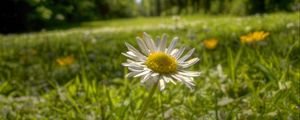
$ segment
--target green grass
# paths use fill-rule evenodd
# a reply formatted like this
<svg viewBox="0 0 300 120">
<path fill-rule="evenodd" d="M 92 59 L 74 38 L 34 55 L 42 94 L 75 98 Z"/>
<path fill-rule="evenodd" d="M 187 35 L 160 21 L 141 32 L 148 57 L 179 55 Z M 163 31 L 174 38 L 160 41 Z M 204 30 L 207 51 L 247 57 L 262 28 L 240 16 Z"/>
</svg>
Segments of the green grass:
<svg viewBox="0 0 300 120">
<path fill-rule="evenodd" d="M 70 29 L 11 35 L 0 35 L 0 119 L 126 119 L 137 119 L 141 111 L 141 106 L 151 91 L 141 85 L 138 79 L 124 77 L 128 70 L 120 65 L 127 60 L 121 53 L 126 51 L 124 42 L 132 43 L 136 48 L 135 38 L 145 31 L 154 37 L 167 32 L 169 41 L 176 36 L 180 37 L 179 46 L 185 46 L 189 48 L 197 48 L 193 56 L 202 60 L 190 69 L 203 72 L 201 76 L 195 79 L 196 85 L 194 92 L 181 84 L 176 85 L 168 84 L 166 90 L 162 92 L 156 91 L 149 103 L 144 119 L 266 119 L 300 119 L 300 42 L 299 37 L 300 31 L 299 12 L 297 13 L 282 13 L 244 17 L 224 16 L 183 16 L 177 23 L 169 17 L 159 18 L 149 18 L 127 19 L 108 21 L 99 21 L 82 23 L 80 27 Z M 263 42 L 243 45 L 239 42 L 239 37 L 248 33 L 261 30 L 271 33 Z M 220 41 L 215 50 L 206 50 L 202 44 L 202 40 L 214 37 Z M 59 58 L 74 55 L 75 62 L 68 66 L 59 66 L 56 61 Z"/>
</svg>

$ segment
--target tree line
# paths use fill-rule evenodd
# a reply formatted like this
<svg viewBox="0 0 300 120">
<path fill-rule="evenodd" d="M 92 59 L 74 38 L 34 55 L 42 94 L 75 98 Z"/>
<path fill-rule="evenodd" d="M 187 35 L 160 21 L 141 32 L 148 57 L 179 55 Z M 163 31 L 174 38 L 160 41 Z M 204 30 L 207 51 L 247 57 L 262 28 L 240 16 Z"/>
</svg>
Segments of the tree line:
<svg viewBox="0 0 300 120">
<path fill-rule="evenodd" d="M 68 23 L 78 23 L 82 21 L 98 20 L 120 18 L 124 18 L 142 16 L 164 16 L 177 15 L 200 14 L 212 14 L 216 15 L 220 14 L 243 15 L 248 15 L 260 13 L 267 13 L 281 11 L 287 11 L 287 12 L 299 10 L 300 4 L 300 0 L 2 0 L 0 6 L 0 17 L 2 21 L 0 31 L 1 33 L 22 32 L 26 31 L 39 30 L 46 27 L 46 28 L 54 26 L 62 26 L 71 25 Z"/>
</svg>

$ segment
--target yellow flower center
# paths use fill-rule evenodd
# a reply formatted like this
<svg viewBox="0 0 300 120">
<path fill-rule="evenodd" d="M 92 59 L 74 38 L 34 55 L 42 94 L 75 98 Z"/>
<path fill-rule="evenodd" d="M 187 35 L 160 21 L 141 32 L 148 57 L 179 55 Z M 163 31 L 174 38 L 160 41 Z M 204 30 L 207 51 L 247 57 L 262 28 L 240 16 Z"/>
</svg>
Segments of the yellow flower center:
<svg viewBox="0 0 300 120">
<path fill-rule="evenodd" d="M 175 58 L 165 53 L 161 52 L 153 52 L 155 53 L 151 53 L 148 57 L 146 62 L 145 63 L 146 66 L 155 72 L 165 74 L 173 73 L 177 71 L 177 62 Z"/>
</svg>

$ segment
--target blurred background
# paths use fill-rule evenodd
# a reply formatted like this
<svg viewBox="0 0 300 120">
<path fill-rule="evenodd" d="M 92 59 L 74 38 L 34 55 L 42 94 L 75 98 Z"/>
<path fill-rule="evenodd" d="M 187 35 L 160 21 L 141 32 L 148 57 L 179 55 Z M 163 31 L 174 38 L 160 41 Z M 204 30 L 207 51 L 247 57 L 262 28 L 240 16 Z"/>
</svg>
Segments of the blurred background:
<svg viewBox="0 0 300 120">
<path fill-rule="evenodd" d="M 128 59 L 121 54 L 128 50 L 124 43 L 126 42 L 137 48 L 138 44 L 134 38 L 139 37 L 143 38 L 144 31 L 158 40 L 164 34 L 168 34 L 168 45 L 175 36 L 180 38 L 176 48 L 185 47 L 184 55 L 191 49 L 195 48 L 192 57 L 197 57 L 201 60 L 189 69 L 201 72 L 201 76 L 195 78 L 196 87 L 193 91 L 178 82 L 177 86 L 169 83 L 164 91 L 156 92 L 148 105 L 150 106 L 145 113 L 145 120 L 221 120 L 225 119 L 250 120 L 262 119 L 273 120 L 299 120 L 300 116 L 300 20 L 300 0 L 1 0 L 0 7 L 0 120 L 49 120 L 136 120 L 138 115 L 142 113 L 144 98 L 148 98 L 149 92 L 140 82 L 140 78 L 125 77 L 129 70 L 121 65 Z"/>
<path fill-rule="evenodd" d="M 81 22 L 84 21 L 107 20 L 119 18 L 132 18 L 137 17 L 160 16 L 185 15 L 198 14 L 221 15 L 229 15 L 242 16 L 265 13 L 280 12 L 292 12 L 299 11 L 300 5 L 300 0 L 2 0 L 0 7 L 0 16 L 1 20 L 0 33 L 16 33 L 32 31 L 38 31 L 45 29 L 69 28 L 77 25 Z"/>
</svg>

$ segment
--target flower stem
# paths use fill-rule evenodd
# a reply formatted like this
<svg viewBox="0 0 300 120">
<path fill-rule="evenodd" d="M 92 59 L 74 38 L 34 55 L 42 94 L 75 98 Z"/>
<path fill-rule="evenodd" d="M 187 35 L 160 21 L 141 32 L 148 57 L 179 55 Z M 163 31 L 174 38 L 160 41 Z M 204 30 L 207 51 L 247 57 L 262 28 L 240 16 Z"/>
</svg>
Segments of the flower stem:
<svg viewBox="0 0 300 120">
<path fill-rule="evenodd" d="M 158 84 L 159 83 L 155 83 L 152 88 L 149 95 L 148 96 L 148 97 L 144 100 L 142 109 L 140 114 L 139 115 L 137 120 L 141 120 L 143 116 L 144 116 L 150 102 L 152 97 L 153 96 L 155 91 L 156 91 Z"/>
</svg>

